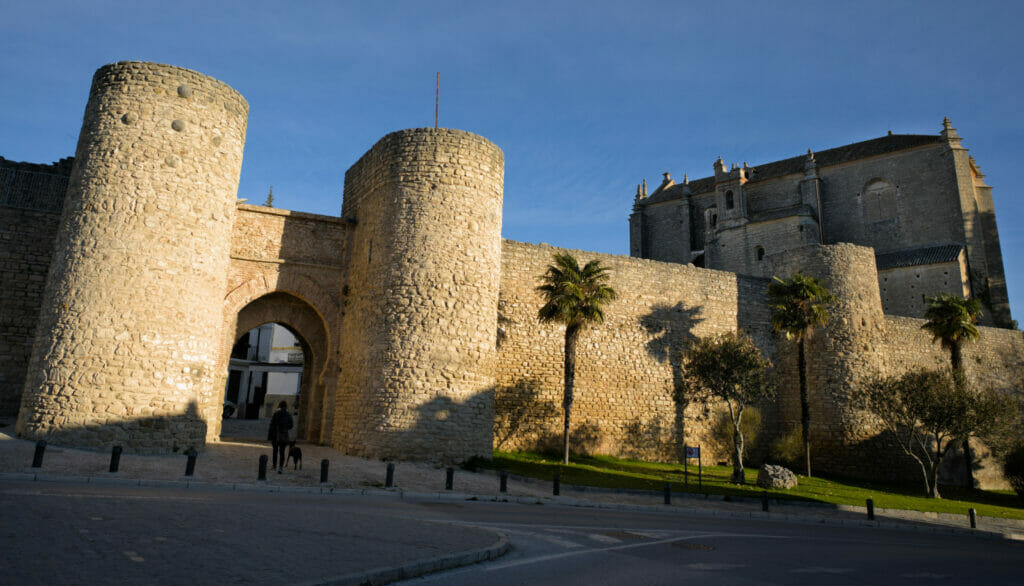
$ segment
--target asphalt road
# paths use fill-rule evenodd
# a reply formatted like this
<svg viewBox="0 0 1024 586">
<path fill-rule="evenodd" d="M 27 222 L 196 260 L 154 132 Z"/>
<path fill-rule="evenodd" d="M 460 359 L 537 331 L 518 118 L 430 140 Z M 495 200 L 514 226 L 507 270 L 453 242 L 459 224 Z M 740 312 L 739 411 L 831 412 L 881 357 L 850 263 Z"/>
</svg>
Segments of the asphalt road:
<svg viewBox="0 0 1024 586">
<path fill-rule="evenodd" d="M 694 518 L 680 515 L 553 507 L 504 506 L 458 503 L 449 505 L 444 515 L 430 517 L 500 530 L 510 537 L 514 549 L 498 560 L 406 581 L 410 584 L 478 585 L 497 586 L 511 584 L 621 584 L 638 585 L 675 584 L 958 584 L 1024 584 L 1024 543 L 943 534 L 923 533 L 868 527 L 845 527 L 752 520 Z"/>
<path fill-rule="evenodd" d="M 399 498 L 180 489 L 1 481 L 0 494 L 0 584 L 281 584 L 304 583 L 494 543 L 494 530 L 507 534 L 513 549 L 500 559 L 408 581 L 435 584 L 702 584 L 1021 584 L 1024 571 L 1024 544 L 963 536 L 899 531 L 872 527 L 849 527 L 696 517 L 678 514 L 471 501 L 403 500 Z"/>
</svg>

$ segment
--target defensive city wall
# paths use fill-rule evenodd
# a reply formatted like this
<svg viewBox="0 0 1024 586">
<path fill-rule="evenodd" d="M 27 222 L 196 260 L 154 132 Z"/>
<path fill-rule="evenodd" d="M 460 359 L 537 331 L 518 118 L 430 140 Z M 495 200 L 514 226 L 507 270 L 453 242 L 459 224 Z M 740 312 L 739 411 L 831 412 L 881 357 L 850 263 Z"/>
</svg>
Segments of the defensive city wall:
<svg viewBox="0 0 1024 586">
<path fill-rule="evenodd" d="M 17 433 L 62 444 L 153 453 L 197 447 L 218 439 L 228 360 L 233 343 L 254 326 L 277 321 L 297 334 L 306 356 L 299 408 L 299 436 L 363 456 L 455 462 L 501 450 L 549 445 L 561 430 L 562 328 L 538 323 L 538 279 L 559 249 L 501 239 L 504 158 L 500 149 L 482 137 L 451 129 L 407 129 L 385 136 L 346 172 L 342 214 L 333 218 L 236 202 L 248 104 L 228 86 L 189 70 L 151 63 L 123 62 L 102 67 L 95 76 L 73 165 L 35 166 L 0 161 L 8 192 L 0 208 L 0 272 L 5 292 L 0 301 L 0 410 L 18 414 Z M 783 383 L 777 403 L 764 406 L 765 442 L 800 425 L 793 345 L 771 332 L 765 295 L 768 279 L 638 258 L 573 251 L 582 261 L 598 258 L 609 266 L 620 299 L 608 307 L 605 324 L 586 331 L 581 341 L 574 412 L 574 443 L 592 452 L 644 458 L 676 459 L 681 443 L 709 446 L 710 417 L 705 406 L 675 401 L 681 378 L 680 352 L 693 337 L 743 329 L 777 365 Z M 847 399 L 851 388 L 866 376 L 948 364 L 948 357 L 914 319 L 883 315 L 873 249 L 841 244 L 809 247 L 767 259 L 779 277 L 801 271 L 823 278 L 839 299 L 829 326 L 814 333 L 808 347 L 812 442 L 817 469 L 872 477 L 897 475 L 908 462 L 883 439 L 875 423 Z M 964 348 L 968 377 L 978 384 L 1018 392 L 1024 375 L 1024 342 L 1019 331 L 981 327 L 981 340 Z M 66 194 L 55 206 L 43 191 L 12 187 L 32 173 L 67 178 Z"/>
</svg>

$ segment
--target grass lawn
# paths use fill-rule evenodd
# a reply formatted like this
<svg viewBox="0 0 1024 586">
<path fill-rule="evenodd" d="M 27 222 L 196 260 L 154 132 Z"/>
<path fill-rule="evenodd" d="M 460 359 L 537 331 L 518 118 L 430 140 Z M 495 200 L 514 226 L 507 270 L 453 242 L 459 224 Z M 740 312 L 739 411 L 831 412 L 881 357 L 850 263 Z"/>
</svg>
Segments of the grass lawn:
<svg viewBox="0 0 1024 586">
<path fill-rule="evenodd" d="M 665 482 L 671 483 L 673 492 L 705 493 L 756 498 L 764 491 L 755 485 L 757 469 L 746 469 L 746 486 L 730 485 L 731 467 L 705 465 L 702 469 L 702 489 L 697 489 L 697 464 L 688 465 L 689 483 L 685 479 L 683 465 L 674 463 L 653 463 L 602 456 L 574 456 L 568 466 L 562 465 L 561 458 L 526 452 L 495 452 L 492 460 L 476 460 L 473 465 L 483 468 L 508 470 L 512 474 L 548 480 L 558 473 L 563 484 L 630 489 L 663 490 Z M 942 500 L 923 497 L 923 485 L 892 485 L 844 479 L 798 476 L 799 485 L 796 489 L 768 491 L 771 498 L 811 501 L 826 503 L 864 506 L 867 498 L 874 499 L 875 507 L 960 514 L 966 514 L 969 508 L 974 508 L 981 516 L 1024 519 L 1024 503 L 1011 491 L 983 491 L 941 485 Z"/>
</svg>

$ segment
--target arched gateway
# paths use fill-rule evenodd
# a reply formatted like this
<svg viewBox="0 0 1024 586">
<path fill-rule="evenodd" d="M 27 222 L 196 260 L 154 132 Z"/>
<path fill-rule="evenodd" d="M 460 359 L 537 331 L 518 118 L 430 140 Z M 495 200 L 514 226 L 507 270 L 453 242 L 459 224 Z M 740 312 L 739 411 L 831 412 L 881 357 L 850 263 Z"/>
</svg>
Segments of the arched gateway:
<svg viewBox="0 0 1024 586">
<path fill-rule="evenodd" d="M 343 218 L 240 204 L 236 197 L 248 108 L 241 96 L 222 83 L 189 70 L 150 63 L 124 62 L 101 67 L 93 81 L 19 412 L 19 434 L 96 448 L 118 443 L 131 452 L 158 452 L 198 447 L 219 437 L 231 347 L 243 332 L 267 322 L 281 323 L 297 334 L 308 354 L 300 403 L 300 437 L 361 455 L 455 461 L 491 453 L 496 323 L 502 246 L 500 240 L 503 155 L 490 141 L 462 131 L 429 128 L 401 131 L 384 137 L 346 173 Z"/>
</svg>

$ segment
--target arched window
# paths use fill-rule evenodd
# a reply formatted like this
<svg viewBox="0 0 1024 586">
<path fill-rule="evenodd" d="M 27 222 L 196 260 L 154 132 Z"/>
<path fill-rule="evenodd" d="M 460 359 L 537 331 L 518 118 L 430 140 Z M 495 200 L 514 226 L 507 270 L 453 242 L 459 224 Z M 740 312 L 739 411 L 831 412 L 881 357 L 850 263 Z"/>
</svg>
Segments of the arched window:
<svg viewBox="0 0 1024 586">
<path fill-rule="evenodd" d="M 897 215 L 896 188 L 891 182 L 885 179 L 874 178 L 865 185 L 863 195 L 864 217 L 866 222 L 874 222 L 893 218 Z"/>
<path fill-rule="evenodd" d="M 763 260 L 765 255 L 765 251 L 764 247 L 758 245 L 755 249 L 755 253 L 756 259 L 757 261 L 761 261 Z"/>
<path fill-rule="evenodd" d="M 730 190 L 725 193 L 725 201 L 726 209 L 734 209 L 734 193 Z"/>
</svg>

